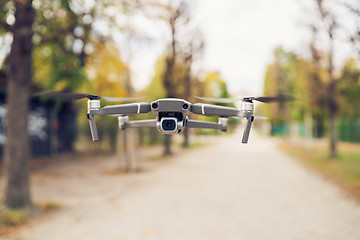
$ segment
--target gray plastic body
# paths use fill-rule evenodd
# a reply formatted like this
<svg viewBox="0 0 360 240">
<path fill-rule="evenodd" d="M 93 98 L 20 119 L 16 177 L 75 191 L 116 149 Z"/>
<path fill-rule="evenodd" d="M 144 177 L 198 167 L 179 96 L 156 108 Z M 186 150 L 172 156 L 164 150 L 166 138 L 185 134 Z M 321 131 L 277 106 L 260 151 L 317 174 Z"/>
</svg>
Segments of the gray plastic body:
<svg viewBox="0 0 360 240">
<path fill-rule="evenodd" d="M 214 122 L 210 122 L 194 120 L 187 120 L 185 124 L 186 127 L 193 128 L 201 128 L 214 129 L 218 129 L 224 132 L 228 131 L 227 130 L 227 126 L 219 124 Z"/>
<path fill-rule="evenodd" d="M 247 118 L 247 122 L 244 130 L 242 141 L 242 143 L 248 143 L 249 136 L 251 128 L 252 123 L 254 119 L 254 116 L 251 116 Z"/>
<path fill-rule="evenodd" d="M 191 111 L 192 113 L 204 115 L 209 116 L 220 116 L 225 117 L 234 116 L 238 116 L 240 112 L 238 109 L 233 108 L 207 104 L 197 103 L 195 104 L 193 104 L 192 107 Z"/>
<path fill-rule="evenodd" d="M 122 131 L 128 128 L 157 127 L 162 134 L 171 134 L 180 133 L 185 127 L 194 128 L 203 128 L 218 129 L 225 132 L 227 128 L 228 117 L 235 117 L 246 118 L 247 122 L 242 141 L 243 143 L 247 143 L 249 136 L 252 121 L 254 120 L 252 103 L 246 104 L 245 109 L 239 110 L 235 108 L 199 103 L 193 104 L 182 99 L 170 98 L 165 98 L 154 101 L 150 104 L 146 103 L 136 103 L 116 105 L 107 106 L 100 108 L 100 100 L 88 100 L 88 116 L 92 139 L 95 141 L 99 140 L 95 120 L 95 115 L 119 115 L 119 127 Z M 191 113 L 209 116 L 220 116 L 218 123 L 204 121 L 190 120 L 189 117 Z M 128 115 L 133 114 L 147 113 L 151 111 L 156 117 L 155 119 L 129 121 Z"/>
</svg>

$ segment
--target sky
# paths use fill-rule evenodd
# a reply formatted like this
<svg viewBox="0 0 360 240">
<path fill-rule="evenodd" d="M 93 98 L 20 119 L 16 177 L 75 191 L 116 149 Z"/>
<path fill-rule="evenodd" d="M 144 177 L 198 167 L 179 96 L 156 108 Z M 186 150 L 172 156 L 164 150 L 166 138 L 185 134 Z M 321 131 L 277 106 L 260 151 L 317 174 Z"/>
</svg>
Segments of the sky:
<svg viewBox="0 0 360 240">
<path fill-rule="evenodd" d="M 274 49 L 279 46 L 283 46 L 288 49 L 296 49 L 302 39 L 303 31 L 298 31 L 297 23 L 300 13 L 300 8 L 296 1 L 290 0 L 260 0 L 246 1 L 228 0 L 216 1 L 200 0 L 196 9 L 197 13 L 198 23 L 204 33 L 206 41 L 206 48 L 203 63 L 203 67 L 209 70 L 213 69 L 219 71 L 228 84 L 228 88 L 232 93 L 243 92 L 260 95 L 263 90 L 263 83 L 266 66 L 271 62 Z"/>
<path fill-rule="evenodd" d="M 205 71 L 219 71 L 226 83 L 231 94 L 236 95 L 240 93 L 244 94 L 259 95 L 263 94 L 263 83 L 267 65 L 272 62 L 274 49 L 281 46 L 288 50 L 304 55 L 308 54 L 306 46 L 310 39 L 310 35 L 305 23 L 308 17 L 304 12 L 304 7 L 314 2 L 310 0 L 254 0 L 250 1 L 238 0 L 199 0 L 191 1 L 195 25 L 199 27 L 205 38 L 205 50 L 201 62 L 196 63 Z M 154 73 L 154 65 L 156 60 L 165 50 L 164 39 L 169 41 L 169 33 L 167 27 L 159 22 L 155 24 L 141 16 L 131 20 L 152 39 L 149 43 L 136 44 L 131 47 L 131 56 L 129 63 L 133 71 L 133 81 L 135 88 L 139 90 L 145 87 L 150 81 Z M 344 58 L 350 55 L 351 50 L 347 47 L 341 45 L 338 49 L 337 61 L 341 62 Z"/>
<path fill-rule="evenodd" d="M 264 0 L 243 1 L 235 0 L 199 0 L 193 2 L 194 25 L 199 27 L 205 37 L 205 50 L 202 60 L 197 63 L 204 71 L 219 71 L 228 85 L 229 91 L 234 94 L 238 92 L 259 95 L 263 90 L 263 81 L 266 67 L 272 60 L 273 51 L 278 45 L 290 50 L 299 50 L 300 42 L 305 41 L 306 29 L 299 30 L 298 21 L 301 15 L 300 7 L 296 0 L 274 0 L 270 1 Z M 159 24 L 153 26 L 140 17 L 134 20 L 139 27 L 146 26 L 141 29 L 147 29 L 147 35 L 154 41 L 143 46 L 135 45 L 131 54 L 130 65 L 133 71 L 133 82 L 136 89 L 141 89 L 146 87 L 154 73 L 154 64 L 159 55 L 166 51 L 162 41 L 168 38 L 166 26 Z"/>
<path fill-rule="evenodd" d="M 310 38 L 309 30 L 304 25 L 312 16 L 305 13 L 305 9 L 312 5 L 315 0 L 253 0 L 249 1 L 241 0 L 189 0 L 192 9 L 193 23 L 203 34 L 205 41 L 205 47 L 203 57 L 196 64 L 197 73 L 205 73 L 209 71 L 218 71 L 226 82 L 230 93 L 234 95 L 242 94 L 259 95 L 263 94 L 263 83 L 267 65 L 273 61 L 273 53 L 275 48 L 281 46 L 286 50 L 295 52 L 303 56 L 309 54 L 306 46 Z M 129 64 L 132 71 L 132 81 L 136 90 L 142 90 L 149 84 L 154 74 L 155 61 L 164 53 L 170 41 L 170 35 L 169 28 L 163 21 L 150 19 L 140 14 L 136 14 L 130 17 L 121 14 L 117 15 L 120 25 L 131 25 L 135 34 L 130 37 L 122 32 L 114 32 L 113 36 L 120 50 L 123 59 Z M 343 25 L 349 26 L 354 23 L 347 16 L 336 4 L 340 1 L 348 1 L 357 3 L 359 8 L 360 3 L 356 0 L 327 0 L 326 3 L 333 3 L 332 9 L 339 15 Z M 343 42 L 339 41 L 336 46 L 336 61 L 338 67 L 345 58 L 351 56 L 351 48 Z M 0 39 L 0 60 L 9 49 L 12 37 L 8 36 L 8 38 Z M 94 22 L 94 29 L 110 31 L 106 23 Z M 93 4 L 93 0 L 84 0 L 89 2 Z"/>
</svg>

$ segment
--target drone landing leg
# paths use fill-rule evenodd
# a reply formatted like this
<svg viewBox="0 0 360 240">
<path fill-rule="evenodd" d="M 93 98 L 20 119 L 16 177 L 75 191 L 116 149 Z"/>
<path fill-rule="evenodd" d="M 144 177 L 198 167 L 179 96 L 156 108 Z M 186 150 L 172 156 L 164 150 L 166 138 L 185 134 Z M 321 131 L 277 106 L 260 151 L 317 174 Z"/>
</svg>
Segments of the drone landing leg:
<svg viewBox="0 0 360 240">
<path fill-rule="evenodd" d="M 93 141 L 97 141 L 99 140 L 96 124 L 94 117 L 95 116 L 89 113 L 87 115 L 87 119 L 88 117 L 91 133 L 92 139 Z"/>
<path fill-rule="evenodd" d="M 244 144 L 248 142 L 248 140 L 249 136 L 252 123 L 254 119 L 254 116 L 252 115 L 247 118 L 247 122 L 244 132 L 242 140 L 242 144 L 243 142 Z"/>
</svg>

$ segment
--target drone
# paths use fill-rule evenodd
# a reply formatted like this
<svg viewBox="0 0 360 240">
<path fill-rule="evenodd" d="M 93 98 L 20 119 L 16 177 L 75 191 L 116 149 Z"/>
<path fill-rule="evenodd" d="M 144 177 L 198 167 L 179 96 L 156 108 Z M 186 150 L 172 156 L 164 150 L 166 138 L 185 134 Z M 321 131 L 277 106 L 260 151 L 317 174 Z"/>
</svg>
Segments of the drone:
<svg viewBox="0 0 360 240">
<path fill-rule="evenodd" d="M 254 116 L 254 105 L 253 101 L 257 101 L 266 103 L 292 100 L 290 96 L 280 95 L 273 97 L 245 97 L 232 99 L 226 98 L 217 98 L 195 97 L 204 101 L 228 103 L 241 100 L 241 108 L 226 107 L 217 105 L 201 103 L 191 103 L 183 99 L 175 98 L 168 98 L 158 99 L 150 103 L 139 102 L 115 105 L 110 105 L 101 107 L 100 100 L 102 99 L 109 102 L 130 101 L 140 99 L 138 98 L 127 98 L 105 97 L 97 95 L 77 93 L 73 93 L 62 91 L 56 91 L 37 94 L 37 96 L 48 96 L 71 100 L 77 100 L 87 98 L 87 118 L 89 122 L 91 135 L 93 141 L 98 141 L 99 139 L 95 118 L 96 115 L 117 115 L 119 127 L 122 131 L 128 128 L 134 128 L 155 127 L 163 134 L 179 134 L 186 128 L 196 128 L 217 129 L 226 132 L 227 128 L 228 118 L 245 119 L 246 123 L 242 139 L 242 143 L 247 144 L 252 124 L 255 119 L 264 119 L 264 117 L 258 117 Z M 214 122 L 194 120 L 189 118 L 191 114 L 210 116 L 219 116 L 218 123 Z M 155 115 L 156 119 L 136 120 L 129 121 L 128 115 L 143 114 L 151 112 Z"/>
</svg>

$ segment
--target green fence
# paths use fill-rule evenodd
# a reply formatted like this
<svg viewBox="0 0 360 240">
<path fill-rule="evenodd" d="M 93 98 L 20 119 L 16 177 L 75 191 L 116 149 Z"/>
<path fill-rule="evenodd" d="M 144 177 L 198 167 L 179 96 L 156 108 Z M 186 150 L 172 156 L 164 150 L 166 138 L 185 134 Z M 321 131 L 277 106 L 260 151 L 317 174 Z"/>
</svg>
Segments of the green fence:
<svg viewBox="0 0 360 240">
<path fill-rule="evenodd" d="M 338 120 L 338 137 L 340 141 L 351 142 L 356 142 L 356 143 L 360 142 L 360 118 L 342 118 Z"/>
</svg>

